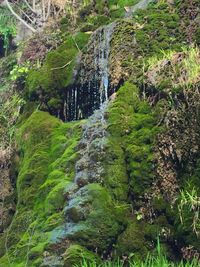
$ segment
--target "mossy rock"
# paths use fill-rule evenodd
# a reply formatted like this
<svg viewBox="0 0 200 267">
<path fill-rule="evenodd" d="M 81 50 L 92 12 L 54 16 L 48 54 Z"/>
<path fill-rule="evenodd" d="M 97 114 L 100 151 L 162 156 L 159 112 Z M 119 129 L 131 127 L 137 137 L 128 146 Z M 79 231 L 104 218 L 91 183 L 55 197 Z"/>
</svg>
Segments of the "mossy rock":
<svg viewBox="0 0 200 267">
<path fill-rule="evenodd" d="M 133 257 L 137 259 L 145 259 L 149 251 L 150 247 L 150 243 L 149 243 L 145 240 L 144 231 L 144 225 L 140 222 L 135 219 L 136 220 L 129 221 L 128 227 L 126 229 L 118 238 L 115 249 L 118 256 L 129 256 Z"/>
<path fill-rule="evenodd" d="M 114 242 L 119 233 L 124 229 L 126 222 L 127 221 L 123 219 L 127 211 L 126 207 L 118 205 L 115 205 L 107 189 L 98 184 L 90 184 L 81 188 L 73 197 L 65 208 L 65 215 L 67 219 L 68 223 L 61 228 L 57 228 L 54 232 L 52 236 L 52 243 L 56 243 L 66 239 L 66 238 L 86 247 L 93 250 L 97 249 L 100 254 L 105 250 L 106 251 Z"/>
<path fill-rule="evenodd" d="M 38 69 L 31 69 L 28 74 L 26 82 L 26 88 L 25 92 L 27 99 L 35 101 L 39 99 L 44 99 L 43 104 L 46 108 L 53 112 L 60 109 L 63 105 L 64 89 L 73 82 L 74 70 L 75 66 L 77 63 L 76 59 L 81 50 L 84 48 L 88 41 L 90 35 L 83 33 L 78 33 L 73 36 L 68 36 L 65 42 L 56 49 L 48 53 L 42 67 Z"/>
<path fill-rule="evenodd" d="M 42 262 L 43 254 L 49 241 L 49 237 L 52 230 L 63 223 L 63 216 L 62 211 L 64 204 L 64 189 L 72 181 L 74 174 L 74 166 L 76 159 L 76 155 L 75 148 L 80 138 L 81 130 L 81 122 L 64 123 L 46 112 L 36 111 L 26 120 L 18 125 L 17 138 L 18 152 L 20 155 L 20 161 L 17 165 L 18 170 L 17 185 L 18 202 L 16 211 L 11 225 L 7 234 L 7 244 L 9 256 L 14 266 L 24 266 L 27 256 L 27 251 L 29 251 L 28 256 L 28 266 L 34 267 L 38 266 Z M 0 265 L 4 266 L 4 261 L 6 257 L 0 258 Z M 0 239 L 4 241 L 4 235 Z"/>
<path fill-rule="evenodd" d="M 108 111 L 108 129 L 111 134 L 110 141 L 112 145 L 111 151 L 107 153 L 107 157 L 110 156 L 114 162 L 118 163 L 119 170 L 122 170 L 119 177 L 115 174 L 120 184 L 124 184 L 128 175 L 129 179 L 130 192 L 136 198 L 146 192 L 150 187 L 154 177 L 154 173 L 153 164 L 154 160 L 153 155 L 153 149 L 156 137 L 160 130 L 157 126 L 157 111 L 150 107 L 150 106 L 146 101 L 140 100 L 139 89 L 134 85 L 128 82 L 121 87 L 117 93 L 116 100 L 111 105 Z M 112 180 L 116 178 L 113 172 L 113 178 L 108 176 L 107 182 L 112 188 Z M 112 155 L 112 151 L 117 150 L 116 156 Z M 126 187 L 122 187 L 126 190 Z M 126 169 L 123 167 L 126 166 Z M 108 168 L 110 172 L 109 166 Z"/>
<path fill-rule="evenodd" d="M 100 258 L 95 254 L 83 247 L 79 245 L 75 244 L 69 247 L 63 255 L 64 261 L 64 267 L 81 266 L 86 262 L 89 264 L 94 262 L 98 264 L 101 262 Z"/>
</svg>

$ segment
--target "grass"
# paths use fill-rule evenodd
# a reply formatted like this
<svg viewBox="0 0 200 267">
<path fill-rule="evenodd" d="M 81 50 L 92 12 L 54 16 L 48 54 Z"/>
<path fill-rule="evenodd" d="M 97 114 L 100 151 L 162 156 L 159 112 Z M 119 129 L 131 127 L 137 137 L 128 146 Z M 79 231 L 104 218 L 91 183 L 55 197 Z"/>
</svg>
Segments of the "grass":
<svg viewBox="0 0 200 267">
<path fill-rule="evenodd" d="M 192 229 L 194 233 L 198 236 L 199 236 L 200 232 L 200 198 L 195 188 L 194 188 L 190 191 L 191 192 L 182 190 L 180 193 L 180 202 L 178 206 L 179 213 L 180 219 L 183 225 L 186 219 L 187 221 L 189 216 L 192 217 Z"/>
<path fill-rule="evenodd" d="M 4 7 L 0 7 L 0 35 L 3 35 L 4 39 L 4 48 L 7 49 L 8 49 L 9 43 L 9 38 L 12 34 L 14 36 L 16 33 L 16 21 L 13 15 L 12 17 L 8 9 Z"/>
<path fill-rule="evenodd" d="M 199 267 L 199 263 L 197 260 L 193 259 L 193 261 L 189 262 L 183 262 L 185 261 L 177 262 L 172 262 L 167 259 L 164 255 L 161 248 L 159 237 L 157 240 L 157 246 L 156 248 L 157 256 L 153 256 L 149 254 L 144 261 L 138 260 L 132 260 L 130 259 L 128 263 L 127 261 L 127 256 L 126 258 L 124 257 L 125 260 L 118 260 L 113 262 L 111 261 L 106 261 L 100 264 L 98 264 L 95 262 L 89 262 L 89 263 L 85 260 L 82 261 L 81 265 L 74 265 L 74 267 L 123 267 L 127 266 L 132 267 Z"/>
<path fill-rule="evenodd" d="M 156 82 L 158 86 L 166 77 L 170 77 L 171 82 L 173 87 L 186 86 L 196 84 L 200 81 L 200 51 L 198 47 L 182 47 L 181 51 L 178 53 L 172 50 L 166 51 L 168 52 L 162 51 L 162 55 L 160 59 L 158 56 L 150 57 L 147 62 L 148 68 L 148 72 L 151 72 L 154 76 L 156 73 Z"/>
<path fill-rule="evenodd" d="M 101 264 L 100 265 L 94 262 L 90 263 L 88 263 L 85 261 L 83 261 L 81 265 L 76 265 L 73 267 L 123 267 L 127 266 L 132 267 L 198 267 L 199 265 L 200 264 L 196 261 L 189 262 L 185 262 L 185 264 L 182 260 L 180 263 L 173 263 L 169 261 L 163 256 L 153 257 L 149 256 L 146 260 L 142 262 L 140 261 L 136 261 L 130 262 L 126 264 L 122 261 L 119 260 L 115 262 L 108 261 Z"/>
</svg>

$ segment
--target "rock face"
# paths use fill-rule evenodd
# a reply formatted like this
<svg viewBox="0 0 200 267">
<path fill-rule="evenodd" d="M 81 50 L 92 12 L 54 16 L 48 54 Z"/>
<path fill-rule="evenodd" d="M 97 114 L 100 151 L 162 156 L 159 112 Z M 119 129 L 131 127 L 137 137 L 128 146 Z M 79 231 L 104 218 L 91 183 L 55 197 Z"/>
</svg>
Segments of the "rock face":
<svg viewBox="0 0 200 267">
<path fill-rule="evenodd" d="M 30 38 L 33 34 L 33 32 L 25 26 L 24 25 L 23 23 L 19 22 L 17 26 L 17 32 L 16 36 L 13 41 L 13 42 L 17 44 L 18 43 L 24 41 L 25 41 Z"/>
<path fill-rule="evenodd" d="M 80 59 L 80 64 L 78 73 L 75 78 L 75 84 L 71 86 L 67 89 L 66 96 L 66 104 L 64 108 L 68 120 L 74 120 L 86 118 L 91 115 L 97 109 L 102 105 L 104 101 L 108 100 L 109 96 L 113 93 L 115 89 L 110 87 L 110 74 L 109 70 L 110 66 L 110 48 L 112 39 L 112 35 L 115 27 L 115 23 L 110 24 L 110 25 L 102 27 L 95 32 L 92 36 L 83 54 Z"/>
<path fill-rule="evenodd" d="M 0 219 L 1 217 L 0 224 L 0 233 L 3 233 L 7 228 L 11 222 L 12 218 L 13 215 L 15 211 L 14 194 L 14 187 L 10 179 L 10 155 L 9 148 L 7 149 L 0 149 L 0 167 L 1 171 L 0 176 Z"/>
<path fill-rule="evenodd" d="M 22 75 L 16 82 L 22 91 L 22 97 L 27 99 L 16 130 L 16 147 L 20 160 L 13 170 L 7 163 L 7 151 L 3 149 L 0 155 L 0 213 L 2 221 L 0 227 L 0 266 L 8 266 L 10 261 L 14 266 L 44 267 L 82 265 L 83 260 L 100 264 L 102 259 L 121 259 L 125 261 L 131 258 L 144 260 L 150 251 L 154 256 L 158 239 L 161 249 L 170 260 L 200 258 L 199 227 L 200 165 L 200 117 L 199 113 L 200 93 L 200 53 L 195 32 L 191 37 L 196 43 L 196 47 L 181 48 L 188 43 L 188 32 L 182 31 L 188 22 L 185 16 L 181 17 L 182 12 L 189 13 L 193 23 L 197 26 L 199 22 L 194 6 L 199 5 L 199 1 L 160 1 L 146 10 L 140 10 L 135 17 L 127 19 L 123 18 L 106 26 L 101 27 L 94 32 L 88 43 L 88 34 L 80 32 L 72 36 L 68 31 L 66 40 L 60 46 L 61 38 L 56 49 L 53 45 L 45 60 L 48 35 L 44 37 L 45 48 L 40 57 L 34 57 L 38 46 L 26 51 L 27 58 L 34 52 L 33 63 L 39 58 L 43 58 L 41 67 L 31 65 L 25 81 Z M 12 203 L 13 197 L 12 177 L 16 180 L 17 205 L 15 215 Z M 3 83 L 10 79 L 10 68 L 6 75 L 1 69 Z M 102 1 L 95 1 L 95 8 L 102 9 Z M 54 116 L 37 109 L 49 110 Z M 97 18 L 89 12 L 89 20 Z M 34 46 L 36 40 L 29 42 L 30 47 Z M 161 50 L 170 49 L 171 51 L 162 54 Z M 142 5 L 148 1 L 141 1 L 138 6 Z M 5 116 L 0 116 L 3 123 Z M 7 253 L 3 250 L 6 244 Z M 13 177 L 12 171 L 18 176 Z"/>
</svg>

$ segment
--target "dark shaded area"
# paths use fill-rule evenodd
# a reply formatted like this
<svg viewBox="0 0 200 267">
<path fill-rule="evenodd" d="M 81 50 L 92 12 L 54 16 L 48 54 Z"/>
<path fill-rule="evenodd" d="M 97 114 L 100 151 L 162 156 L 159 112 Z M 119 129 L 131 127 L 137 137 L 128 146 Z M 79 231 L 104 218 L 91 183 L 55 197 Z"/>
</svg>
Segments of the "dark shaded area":
<svg viewBox="0 0 200 267">
<path fill-rule="evenodd" d="M 3 36 L 0 36 L 0 58 L 4 56 L 5 54 L 4 41 Z"/>
<path fill-rule="evenodd" d="M 93 114 L 95 110 L 99 109 L 101 104 L 102 103 L 106 100 L 106 96 L 101 91 L 99 81 L 93 80 L 88 83 L 84 84 L 75 84 L 66 88 L 64 92 L 64 96 L 63 97 L 65 100 L 63 104 L 63 110 L 62 114 L 60 118 L 65 121 L 72 121 L 76 120 L 85 119 L 92 115 Z M 114 88 L 110 85 L 110 81 L 108 84 L 108 98 L 114 93 L 123 85 L 124 81 L 120 81 L 119 85 Z"/>
</svg>

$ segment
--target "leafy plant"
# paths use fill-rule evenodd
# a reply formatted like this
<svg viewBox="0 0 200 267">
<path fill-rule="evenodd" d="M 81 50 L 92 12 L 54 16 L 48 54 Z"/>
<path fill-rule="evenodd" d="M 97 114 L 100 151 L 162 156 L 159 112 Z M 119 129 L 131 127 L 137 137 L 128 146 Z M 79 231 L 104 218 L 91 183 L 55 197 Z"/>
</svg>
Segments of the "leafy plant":
<svg viewBox="0 0 200 267">
<path fill-rule="evenodd" d="M 1 125 L 0 129 L 1 141 L 0 145 L 1 147 L 5 147 L 9 146 L 12 142 L 15 131 L 15 124 L 20 114 L 21 107 L 24 105 L 24 100 L 17 94 L 13 94 L 15 95 L 8 96 L 6 101 L 4 102 L 0 102 L 0 125 Z"/>
<path fill-rule="evenodd" d="M 9 40 L 10 36 L 14 36 L 16 33 L 16 21 L 14 17 L 10 15 L 10 13 L 8 9 L 4 7 L 0 7 L 0 35 L 2 35 L 4 40 L 4 47 L 7 51 L 9 44 Z"/>
<path fill-rule="evenodd" d="M 181 223 L 184 225 L 188 219 L 191 219 L 192 220 L 192 224 L 191 226 L 194 233 L 198 236 L 199 236 L 200 232 L 200 196 L 198 196 L 198 194 L 195 188 L 193 188 L 190 192 L 186 190 L 187 191 L 182 190 L 180 193 L 180 202 L 178 206 L 179 214 Z"/>
<path fill-rule="evenodd" d="M 29 63 L 27 63 L 21 66 L 22 65 L 15 65 L 13 69 L 10 73 L 11 80 L 15 81 L 16 80 L 21 77 L 25 76 L 28 72 L 29 68 Z"/>
</svg>

